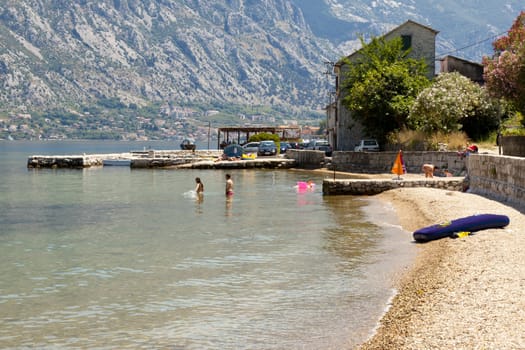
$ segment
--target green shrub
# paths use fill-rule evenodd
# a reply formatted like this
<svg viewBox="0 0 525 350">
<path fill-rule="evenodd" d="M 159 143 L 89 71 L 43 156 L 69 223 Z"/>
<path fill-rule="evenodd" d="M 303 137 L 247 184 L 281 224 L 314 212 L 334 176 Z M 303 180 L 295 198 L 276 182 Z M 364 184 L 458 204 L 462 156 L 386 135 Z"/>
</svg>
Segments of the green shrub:
<svg viewBox="0 0 525 350">
<path fill-rule="evenodd" d="M 436 151 L 442 149 L 442 144 L 446 145 L 446 149 L 450 151 L 455 150 L 464 149 L 469 140 L 465 133 L 461 132 L 450 132 L 452 133 L 435 132 L 430 135 L 422 131 L 418 131 L 407 129 L 406 129 L 389 134 L 388 138 L 388 144 L 386 148 L 393 151 L 400 149 L 407 151 Z"/>
<path fill-rule="evenodd" d="M 248 142 L 258 142 L 266 140 L 272 140 L 277 143 L 280 142 L 280 139 L 278 135 L 270 133 L 260 133 L 253 135 L 249 138 Z"/>
<path fill-rule="evenodd" d="M 248 142 L 258 142 L 266 140 L 272 140 L 276 143 L 277 151 L 279 154 L 280 152 L 280 139 L 278 135 L 277 134 L 267 133 L 259 133 L 254 135 L 253 135 L 249 138 Z"/>
</svg>

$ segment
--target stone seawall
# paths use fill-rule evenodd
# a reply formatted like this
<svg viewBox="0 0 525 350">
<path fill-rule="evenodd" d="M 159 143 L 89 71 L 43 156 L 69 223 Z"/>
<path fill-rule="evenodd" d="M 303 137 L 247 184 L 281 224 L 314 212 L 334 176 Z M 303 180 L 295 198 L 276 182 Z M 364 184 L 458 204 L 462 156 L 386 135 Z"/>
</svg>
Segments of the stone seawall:
<svg viewBox="0 0 525 350">
<path fill-rule="evenodd" d="M 329 167 L 332 170 L 356 173 L 390 173 L 393 164 L 398 152 L 342 152 L 338 151 L 333 153 L 331 164 Z M 403 153 L 404 162 L 408 173 L 422 173 L 421 168 L 423 164 L 428 163 L 433 164 L 441 169 L 447 169 L 456 176 L 465 176 L 467 167 L 465 157 L 460 157 L 457 152 L 412 152 L 408 151 Z"/>
<path fill-rule="evenodd" d="M 352 179 L 338 180 L 324 179 L 323 184 L 323 194 L 328 195 L 348 194 L 355 195 L 372 195 L 388 190 L 403 187 L 430 187 L 461 191 L 467 186 L 470 192 L 478 194 L 504 202 L 516 205 L 521 208 L 525 208 L 525 158 L 494 155 L 496 154 L 472 154 L 464 158 L 458 157 L 456 153 L 446 152 L 424 152 L 418 157 L 407 152 L 411 162 L 421 161 L 425 159 L 443 167 L 447 164 L 452 172 L 466 173 L 468 168 L 468 175 L 466 179 L 462 177 L 445 178 L 435 177 L 431 179 L 410 179 L 398 180 L 378 179 L 362 180 Z M 381 153 L 364 153 L 348 152 L 349 154 L 341 154 L 339 160 L 332 160 L 338 170 L 358 173 L 358 169 L 364 172 L 374 173 L 372 172 L 390 173 L 390 166 L 380 162 L 387 162 L 388 156 L 392 158 L 396 153 L 392 152 L 388 155 Z M 362 163 L 355 163 L 351 166 L 343 166 L 340 162 L 351 153 L 354 155 L 351 160 L 361 159 Z M 419 166 L 411 167 L 407 165 L 409 174 L 420 173 Z"/>
<path fill-rule="evenodd" d="M 509 156 L 514 156 L 521 157 L 525 156 L 525 136 L 503 136 L 501 139 L 501 143 L 503 154 Z"/>
<path fill-rule="evenodd" d="M 470 187 L 471 192 L 479 194 L 496 199 L 500 201 L 507 202 L 521 206 L 525 206 L 525 158 L 484 154 L 473 154 L 468 157 L 468 164 Z"/>
<path fill-rule="evenodd" d="M 327 179 L 323 180 L 323 195 L 374 195 L 392 189 L 407 187 L 425 187 L 436 188 L 454 191 L 462 191 L 464 187 L 464 178 L 433 178 L 431 179 L 422 179 L 418 180 L 414 179 L 406 180 L 371 179 L 367 180 L 359 179 L 353 179 L 339 180 Z"/>
<path fill-rule="evenodd" d="M 123 153 L 99 154 L 65 155 L 34 155 L 29 157 L 27 163 L 27 168 L 85 168 L 98 166 L 102 166 L 105 160 L 126 159 L 131 161 L 131 167 L 146 168 L 167 167 L 207 159 L 217 159 L 223 151 L 207 150 L 194 151 L 180 150 L 147 150 L 143 151 L 134 151 Z"/>
<path fill-rule="evenodd" d="M 102 166 L 103 162 L 103 157 L 99 155 L 75 155 L 53 156 L 41 156 L 35 155 L 28 158 L 27 165 L 28 168 L 68 168 L 77 169 L 86 168 L 94 166 Z"/>
<path fill-rule="evenodd" d="M 319 168 L 325 166 L 326 157 L 324 151 L 312 150 L 306 150 L 288 149 L 286 152 L 285 157 L 289 159 L 294 159 L 295 163 L 298 168 L 308 169 L 312 169 Z"/>
</svg>

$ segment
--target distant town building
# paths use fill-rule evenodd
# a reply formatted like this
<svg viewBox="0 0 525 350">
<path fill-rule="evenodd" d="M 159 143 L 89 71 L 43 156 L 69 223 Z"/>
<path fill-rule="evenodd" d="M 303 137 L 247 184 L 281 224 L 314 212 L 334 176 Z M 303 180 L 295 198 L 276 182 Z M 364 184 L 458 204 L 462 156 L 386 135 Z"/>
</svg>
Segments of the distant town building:
<svg viewBox="0 0 525 350">
<path fill-rule="evenodd" d="M 24 120 L 28 120 L 32 119 L 31 115 L 26 113 L 20 113 L 16 115 L 15 118 L 18 119 Z"/>
<path fill-rule="evenodd" d="M 207 110 L 205 114 L 207 117 L 216 115 L 220 113 L 219 111 L 215 110 Z"/>
</svg>

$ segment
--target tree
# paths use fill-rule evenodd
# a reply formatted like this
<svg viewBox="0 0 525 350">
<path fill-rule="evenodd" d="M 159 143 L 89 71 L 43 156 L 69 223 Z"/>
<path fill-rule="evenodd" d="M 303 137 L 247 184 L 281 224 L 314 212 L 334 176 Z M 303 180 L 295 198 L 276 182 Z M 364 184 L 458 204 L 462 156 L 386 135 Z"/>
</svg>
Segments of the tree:
<svg viewBox="0 0 525 350">
<path fill-rule="evenodd" d="M 325 119 L 323 119 L 319 121 L 319 129 L 317 133 L 317 135 L 325 135 L 327 132 L 327 120 Z"/>
<path fill-rule="evenodd" d="M 484 78 L 486 82 L 486 86 L 491 95 L 497 97 L 504 98 L 514 106 L 517 111 L 525 115 L 525 11 L 522 11 L 518 16 L 506 35 L 493 42 L 494 53 L 493 58 L 483 57 L 484 73 Z"/>
<path fill-rule="evenodd" d="M 410 128 L 422 131 L 428 134 L 439 132 L 448 133 L 462 130 L 471 138 L 478 139 L 487 135 L 498 127 L 499 117 L 499 109 L 497 103 L 494 103 L 484 88 L 456 72 L 440 74 L 430 87 L 423 90 L 418 96 L 409 114 L 408 121 Z"/>
<path fill-rule="evenodd" d="M 263 132 L 252 135 L 248 140 L 248 142 L 258 142 L 266 140 L 272 140 L 277 143 L 281 142 L 280 141 L 279 135 L 271 133 L 270 133 Z"/>
<path fill-rule="evenodd" d="M 368 135 L 384 141 L 389 132 L 405 127 L 410 108 L 418 93 L 431 83 L 426 76 L 427 68 L 425 61 L 408 58 L 409 50 L 403 50 L 403 44 L 401 38 L 396 38 L 388 41 L 383 38 L 372 38 L 371 43 L 365 44 L 362 37 L 361 42 L 363 47 L 359 52 L 359 58 L 353 63 L 346 58 L 342 59 L 348 67 L 342 83 L 343 95 L 342 103 L 352 113 L 352 117 L 363 125 L 365 131 Z"/>
</svg>

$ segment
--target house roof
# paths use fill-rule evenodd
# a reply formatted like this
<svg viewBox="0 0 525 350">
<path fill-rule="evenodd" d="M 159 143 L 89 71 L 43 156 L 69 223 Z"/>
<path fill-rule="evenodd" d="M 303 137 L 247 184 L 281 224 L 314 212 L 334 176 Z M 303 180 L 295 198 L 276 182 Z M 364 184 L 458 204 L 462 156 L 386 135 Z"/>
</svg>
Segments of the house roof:
<svg viewBox="0 0 525 350">
<path fill-rule="evenodd" d="M 440 32 L 426 25 L 421 24 L 412 20 L 407 20 L 407 21 L 397 27 L 394 28 L 382 36 L 387 36 L 391 33 L 409 24 L 414 24 L 421 27 L 426 29 L 432 32 L 437 35 Z"/>
<path fill-rule="evenodd" d="M 419 23 L 412 20 L 407 20 L 402 24 L 394 28 L 388 32 L 382 35 L 381 37 L 385 37 L 392 33 L 409 24 L 413 24 L 419 26 L 428 30 L 432 32 L 437 35 L 440 32 L 428 26 Z M 345 57 L 349 58 L 360 52 L 362 50 L 360 49 L 348 55 Z M 334 65 L 340 66 L 344 65 L 343 64 L 342 60 L 340 60 Z"/>
<path fill-rule="evenodd" d="M 444 61 L 448 59 L 450 59 L 464 62 L 469 64 L 472 65 L 483 67 L 483 63 L 482 65 L 481 63 L 468 60 L 454 56 L 450 55 L 446 55 L 439 59 L 440 61 Z"/>
</svg>

